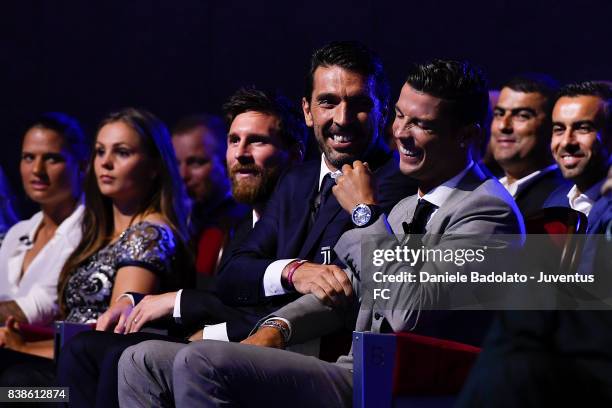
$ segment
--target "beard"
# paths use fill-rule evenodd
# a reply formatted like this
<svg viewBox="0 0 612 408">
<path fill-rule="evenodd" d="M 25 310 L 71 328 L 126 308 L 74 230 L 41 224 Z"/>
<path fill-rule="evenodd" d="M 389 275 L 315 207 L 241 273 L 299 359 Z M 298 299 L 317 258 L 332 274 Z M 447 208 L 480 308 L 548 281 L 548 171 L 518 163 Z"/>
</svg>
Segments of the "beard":
<svg viewBox="0 0 612 408">
<path fill-rule="evenodd" d="M 275 187 L 280 171 L 280 167 L 276 165 L 271 167 L 263 168 L 253 163 L 249 164 L 238 164 L 228 170 L 232 186 L 232 193 L 234 198 L 237 202 L 249 205 L 267 201 Z M 235 176 L 242 171 L 247 171 L 252 173 L 253 177 L 246 179 L 239 179 Z"/>
</svg>

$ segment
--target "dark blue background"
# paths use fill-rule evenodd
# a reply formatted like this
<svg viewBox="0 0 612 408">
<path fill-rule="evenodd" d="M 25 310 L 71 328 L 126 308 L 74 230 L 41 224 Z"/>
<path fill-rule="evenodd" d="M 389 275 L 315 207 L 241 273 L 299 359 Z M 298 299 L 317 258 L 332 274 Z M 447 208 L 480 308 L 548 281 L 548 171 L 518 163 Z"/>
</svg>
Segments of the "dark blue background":
<svg viewBox="0 0 612 408">
<path fill-rule="evenodd" d="M 21 0 L 3 4 L 0 13 L 0 122 L 2 140 L 0 161 L 16 190 L 20 192 L 18 169 L 20 140 L 29 119 L 44 111 L 63 111 L 80 118 L 91 136 L 100 117 L 110 110 L 129 105 L 146 107 L 171 125 L 180 115 L 201 111 L 219 112 L 221 103 L 240 85 L 252 84 L 279 89 L 297 101 L 301 95 L 309 57 L 313 49 L 332 39 L 359 39 L 375 49 L 382 56 L 393 84 L 393 96 L 397 96 L 408 63 L 434 57 L 468 59 L 481 65 L 488 72 L 493 88 L 518 71 L 546 71 L 562 81 L 585 79 L 612 79 L 609 29 L 612 3 L 601 1 L 463 1 L 333 1 L 157 1 L 107 0 L 98 2 Z"/>
</svg>

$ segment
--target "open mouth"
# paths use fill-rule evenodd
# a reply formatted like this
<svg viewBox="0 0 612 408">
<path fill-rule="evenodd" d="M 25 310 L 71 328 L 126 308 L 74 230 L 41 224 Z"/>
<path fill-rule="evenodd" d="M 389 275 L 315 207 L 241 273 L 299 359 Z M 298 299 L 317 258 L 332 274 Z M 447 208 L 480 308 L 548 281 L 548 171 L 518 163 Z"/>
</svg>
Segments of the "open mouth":
<svg viewBox="0 0 612 408">
<path fill-rule="evenodd" d="M 565 153 L 560 156 L 561 158 L 561 164 L 565 167 L 573 167 L 577 165 L 584 157 L 584 155 L 582 154 L 569 154 Z"/>
<path fill-rule="evenodd" d="M 415 147 L 413 145 L 412 147 L 406 146 L 401 143 L 398 143 L 398 149 L 402 156 L 404 158 L 410 161 L 417 161 L 421 159 L 423 155 L 423 150 Z"/>
<path fill-rule="evenodd" d="M 334 134 L 329 137 L 328 136 L 329 144 L 332 148 L 336 150 L 340 150 L 348 148 L 352 146 L 355 139 L 354 135 L 348 134 Z"/>
</svg>

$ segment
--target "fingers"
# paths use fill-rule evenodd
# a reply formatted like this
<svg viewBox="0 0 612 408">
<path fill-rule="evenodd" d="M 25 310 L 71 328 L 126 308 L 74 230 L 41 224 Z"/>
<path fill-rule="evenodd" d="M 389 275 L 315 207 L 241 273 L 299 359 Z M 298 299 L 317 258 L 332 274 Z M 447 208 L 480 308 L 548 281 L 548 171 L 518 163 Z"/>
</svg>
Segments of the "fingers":
<svg viewBox="0 0 612 408">
<path fill-rule="evenodd" d="M 123 334 L 125 331 L 126 315 L 123 313 L 121 313 L 119 317 L 119 319 L 116 326 L 115 325 L 114 333 L 121 334 Z"/>
<path fill-rule="evenodd" d="M 99 331 L 106 331 L 109 323 L 107 315 L 107 313 L 103 313 L 98 319 L 96 323 L 96 330 Z"/>
<path fill-rule="evenodd" d="M 6 320 L 5 325 L 8 329 L 14 331 L 18 330 L 18 324 L 16 319 L 13 315 L 9 315 Z"/>
<path fill-rule="evenodd" d="M 345 297 L 348 299 L 352 297 L 353 292 L 353 288 L 351 283 L 348 277 L 344 271 L 335 265 L 332 269 L 335 278 L 341 287 Z"/>
<path fill-rule="evenodd" d="M 150 320 L 148 316 L 146 315 L 142 309 L 139 309 L 137 313 L 131 318 L 131 327 L 129 331 L 130 333 L 134 333 L 140 331 L 143 326 Z"/>
</svg>

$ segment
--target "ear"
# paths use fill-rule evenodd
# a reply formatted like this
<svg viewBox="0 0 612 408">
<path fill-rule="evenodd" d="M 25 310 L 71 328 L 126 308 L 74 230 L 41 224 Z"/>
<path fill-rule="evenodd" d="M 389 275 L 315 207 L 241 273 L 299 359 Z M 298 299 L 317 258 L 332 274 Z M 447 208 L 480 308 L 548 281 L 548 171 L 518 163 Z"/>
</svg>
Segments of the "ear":
<svg viewBox="0 0 612 408">
<path fill-rule="evenodd" d="M 312 117 L 310 106 L 310 104 L 307 99 L 304 96 L 302 99 L 302 107 L 304 115 L 305 122 L 308 127 L 313 127 L 314 123 Z"/>
</svg>

